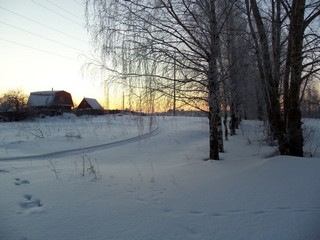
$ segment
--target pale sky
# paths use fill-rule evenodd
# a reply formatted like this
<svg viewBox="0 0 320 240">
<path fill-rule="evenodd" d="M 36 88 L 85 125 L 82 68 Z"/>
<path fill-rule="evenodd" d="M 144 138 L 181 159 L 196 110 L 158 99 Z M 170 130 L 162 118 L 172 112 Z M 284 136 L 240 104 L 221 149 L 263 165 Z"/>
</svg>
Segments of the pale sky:
<svg viewBox="0 0 320 240">
<path fill-rule="evenodd" d="M 80 103 L 83 97 L 89 97 L 98 99 L 101 104 L 105 105 L 104 89 L 101 80 L 98 76 L 94 78 L 88 73 L 84 73 L 81 69 L 86 61 L 83 55 L 88 55 L 90 50 L 89 37 L 85 28 L 84 7 L 81 0 L 0 0 L 0 94 L 11 89 L 23 89 L 27 94 L 34 91 L 63 90 L 67 91 L 71 93 L 76 104 Z"/>
</svg>

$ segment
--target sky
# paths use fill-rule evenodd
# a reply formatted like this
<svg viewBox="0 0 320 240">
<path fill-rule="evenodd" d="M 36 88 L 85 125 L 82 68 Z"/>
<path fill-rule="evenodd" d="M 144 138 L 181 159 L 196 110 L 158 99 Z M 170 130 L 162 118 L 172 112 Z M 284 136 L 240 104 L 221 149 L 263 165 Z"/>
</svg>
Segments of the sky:
<svg viewBox="0 0 320 240">
<path fill-rule="evenodd" d="M 100 103 L 106 107 L 105 93 L 102 81 L 98 76 L 93 76 L 82 69 L 86 62 L 86 56 L 89 56 L 90 50 L 89 36 L 85 27 L 85 20 L 84 5 L 81 0 L 0 0 L 0 95 L 9 90 L 21 89 L 27 94 L 34 91 L 63 90 L 70 92 L 76 105 L 79 104 L 83 97 L 89 97 L 98 99 Z"/>
</svg>

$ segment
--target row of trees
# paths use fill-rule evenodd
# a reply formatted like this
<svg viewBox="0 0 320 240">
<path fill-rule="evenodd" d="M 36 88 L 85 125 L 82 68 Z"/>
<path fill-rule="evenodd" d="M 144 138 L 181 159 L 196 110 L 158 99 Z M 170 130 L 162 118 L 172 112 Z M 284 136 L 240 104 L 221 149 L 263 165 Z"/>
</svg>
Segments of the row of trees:
<svg viewBox="0 0 320 240">
<path fill-rule="evenodd" d="M 155 102 L 173 101 L 173 109 L 177 105 L 188 105 L 208 112 L 210 131 L 210 159 L 219 160 L 219 151 L 223 151 L 221 124 L 221 116 L 225 116 L 229 110 L 231 118 L 231 133 L 235 135 L 235 129 L 241 113 L 268 120 L 273 138 L 277 141 L 280 154 L 303 156 L 303 140 L 301 122 L 301 104 L 303 92 L 310 81 L 315 80 L 318 76 L 320 58 L 319 31 L 320 1 L 310 0 L 270 0 L 266 1 L 248 0 L 121 0 L 114 1 L 100 0 L 87 0 L 86 5 L 87 27 L 92 36 L 96 52 L 88 65 L 108 73 L 108 83 L 119 83 L 126 89 L 131 102 L 136 102 L 135 106 L 147 106 L 148 111 L 153 111 Z"/>
</svg>

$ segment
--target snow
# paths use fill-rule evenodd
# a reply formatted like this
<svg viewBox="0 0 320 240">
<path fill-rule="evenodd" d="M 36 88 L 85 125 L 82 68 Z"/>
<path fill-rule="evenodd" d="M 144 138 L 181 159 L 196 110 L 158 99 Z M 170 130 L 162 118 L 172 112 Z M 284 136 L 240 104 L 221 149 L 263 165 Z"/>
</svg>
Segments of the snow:
<svg viewBox="0 0 320 240">
<path fill-rule="evenodd" d="M 65 239 L 208 239 L 288 239 L 292 240 L 309 239 L 320 239 L 319 223 L 320 219 L 320 162 L 319 155 L 320 149 L 316 148 L 320 138 L 319 120 L 306 119 L 304 125 L 312 130 L 306 147 L 315 153 L 313 158 L 298 158 L 286 156 L 274 156 L 275 147 L 267 146 L 263 140 L 262 123 L 255 121 L 244 121 L 236 136 L 232 136 L 225 144 L 225 153 L 221 154 L 222 161 L 203 161 L 208 156 L 208 126 L 205 118 L 171 117 L 159 117 L 155 120 L 148 117 L 122 116 L 76 117 L 72 115 L 64 115 L 60 117 L 40 119 L 31 122 L 0 123 L 0 194 L 0 239 L 48 240 Z M 71 148 L 78 151 L 68 152 Z M 92 147 L 81 152 L 86 147 Z"/>
</svg>

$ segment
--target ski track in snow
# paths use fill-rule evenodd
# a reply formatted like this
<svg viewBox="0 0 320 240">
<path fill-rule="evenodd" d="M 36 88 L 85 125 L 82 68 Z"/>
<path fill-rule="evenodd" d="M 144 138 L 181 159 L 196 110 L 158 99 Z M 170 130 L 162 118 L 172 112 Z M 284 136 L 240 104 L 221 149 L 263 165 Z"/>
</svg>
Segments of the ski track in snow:
<svg viewBox="0 0 320 240">
<path fill-rule="evenodd" d="M 146 139 L 152 136 L 157 135 L 159 131 L 159 127 L 157 125 L 154 129 L 144 134 L 140 135 L 130 138 L 122 140 L 109 143 L 80 148 L 66 150 L 62 151 L 58 151 L 44 154 L 36 155 L 25 156 L 15 157 L 0 158 L 0 161 L 21 160 L 39 159 L 48 158 L 61 158 L 63 157 L 75 155 L 81 153 L 85 153 L 89 152 L 105 150 L 108 149 L 121 146 L 128 144 Z"/>
</svg>

